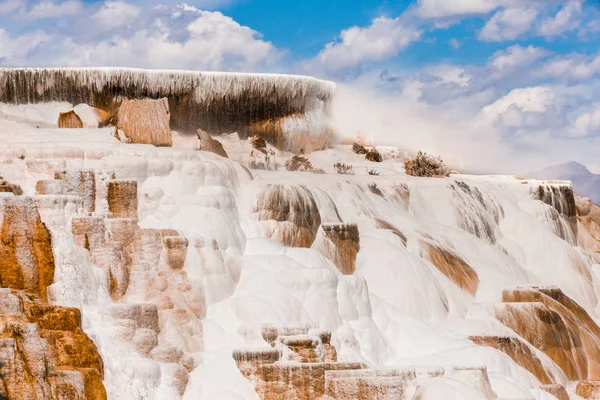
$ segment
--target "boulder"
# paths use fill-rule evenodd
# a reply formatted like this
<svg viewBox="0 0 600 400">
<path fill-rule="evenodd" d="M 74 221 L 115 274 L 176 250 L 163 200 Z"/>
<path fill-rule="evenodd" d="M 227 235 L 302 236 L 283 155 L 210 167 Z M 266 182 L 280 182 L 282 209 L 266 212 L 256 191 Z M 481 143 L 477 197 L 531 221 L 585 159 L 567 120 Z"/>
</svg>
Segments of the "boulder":
<svg viewBox="0 0 600 400">
<path fill-rule="evenodd" d="M 131 141 L 131 143 L 146 144 L 151 144 L 155 146 L 161 146 L 172 147 L 172 136 L 170 128 L 170 113 L 168 100 L 164 98 L 156 100 L 149 99 L 139 100 L 132 100 L 124 99 L 119 108 L 116 118 L 116 123 L 117 129 L 122 131 Z"/>
<path fill-rule="evenodd" d="M 197 150 L 211 152 L 223 157 L 228 158 L 228 156 L 222 145 L 219 141 L 215 139 L 208 133 L 198 128 L 197 134 L 199 141 L 199 145 Z"/>
<path fill-rule="evenodd" d="M 59 118 L 57 123 L 59 128 L 83 128 L 83 123 L 80 117 L 76 113 L 75 111 L 71 110 L 71 111 L 60 113 Z"/>
</svg>

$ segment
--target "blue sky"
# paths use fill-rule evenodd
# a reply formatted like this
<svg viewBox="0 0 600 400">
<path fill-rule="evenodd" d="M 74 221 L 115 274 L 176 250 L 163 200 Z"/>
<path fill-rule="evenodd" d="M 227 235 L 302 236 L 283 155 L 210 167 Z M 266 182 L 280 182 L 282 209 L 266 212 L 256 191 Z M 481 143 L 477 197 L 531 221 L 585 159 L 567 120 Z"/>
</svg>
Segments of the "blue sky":
<svg viewBox="0 0 600 400">
<path fill-rule="evenodd" d="M 599 172 L 600 117 L 600 0 L 458 0 L 368 1 L 342 0 L 289 2 L 270 0 L 204 0 L 182 3 L 175 0 L 0 0 L 0 66 L 125 66 L 129 67 L 295 73 L 316 76 L 338 82 L 337 123 L 345 136 L 360 131 L 381 142 L 439 153 L 461 165 L 480 164 L 482 169 L 498 171 L 519 171 L 574 159 Z"/>
</svg>

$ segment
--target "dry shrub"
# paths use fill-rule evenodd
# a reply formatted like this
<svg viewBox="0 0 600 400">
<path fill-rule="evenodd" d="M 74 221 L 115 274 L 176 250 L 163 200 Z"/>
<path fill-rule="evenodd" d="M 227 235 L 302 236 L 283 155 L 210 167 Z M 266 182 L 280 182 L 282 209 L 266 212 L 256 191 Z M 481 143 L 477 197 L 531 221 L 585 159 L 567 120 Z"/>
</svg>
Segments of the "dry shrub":
<svg viewBox="0 0 600 400">
<path fill-rule="evenodd" d="M 354 171 L 352 166 L 347 164 L 337 163 L 333 166 L 334 168 L 338 174 L 353 175 L 354 175 Z"/>
<path fill-rule="evenodd" d="M 448 168 L 440 157 L 431 156 L 423 152 L 419 151 L 416 157 L 406 162 L 405 164 L 406 174 L 419 177 L 447 177 L 450 173 L 450 168 Z"/>
<path fill-rule="evenodd" d="M 292 159 L 287 161 L 286 164 L 286 169 L 289 171 L 311 171 L 313 168 L 311 163 L 307 158 L 300 156 L 294 156 Z"/>
<path fill-rule="evenodd" d="M 380 175 L 379 171 L 378 171 L 374 169 L 369 169 L 368 172 L 369 175 L 374 176 L 378 176 Z"/>
<path fill-rule="evenodd" d="M 372 149 L 367 152 L 365 156 L 365 159 L 372 162 L 382 162 L 383 160 L 383 158 L 381 154 L 378 150 L 374 149 Z"/>
<path fill-rule="evenodd" d="M 367 154 L 367 149 L 363 146 L 357 143 L 355 143 L 352 145 L 352 149 L 354 153 L 359 154 Z"/>
<path fill-rule="evenodd" d="M 74 111 L 72 110 L 64 113 L 60 113 L 58 121 L 58 128 L 69 128 L 78 129 L 83 128 L 83 123 L 81 119 Z"/>
</svg>

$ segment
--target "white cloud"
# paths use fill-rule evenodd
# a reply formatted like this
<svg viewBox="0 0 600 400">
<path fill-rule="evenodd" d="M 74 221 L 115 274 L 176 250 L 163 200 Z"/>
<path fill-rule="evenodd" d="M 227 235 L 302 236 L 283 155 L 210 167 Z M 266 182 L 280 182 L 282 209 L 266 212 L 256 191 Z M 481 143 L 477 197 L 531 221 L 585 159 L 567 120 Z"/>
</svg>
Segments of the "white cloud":
<svg viewBox="0 0 600 400">
<path fill-rule="evenodd" d="M 106 1 L 97 12 L 93 14 L 91 18 L 99 26 L 106 30 L 115 29 L 128 24 L 132 24 L 140 15 L 140 9 L 136 6 L 127 3 L 122 1 Z"/>
<path fill-rule="evenodd" d="M 55 3 L 46 1 L 35 4 L 33 8 L 27 12 L 25 16 L 30 19 L 48 19 L 72 16 L 78 14 L 83 8 L 83 4 L 78 0 L 70 0 L 60 3 Z"/>
<path fill-rule="evenodd" d="M 434 18 L 449 17 L 476 14 L 486 14 L 502 6 L 509 6 L 515 4 L 519 4 L 519 0 L 419 0 L 417 10 L 421 16 Z"/>
<path fill-rule="evenodd" d="M 558 78 L 564 80 L 586 80 L 600 74 L 600 55 L 590 56 L 586 56 L 576 53 L 573 54 L 560 56 L 549 61 L 540 68 L 538 75 L 549 77 Z"/>
<path fill-rule="evenodd" d="M 537 10 L 532 7 L 522 7 L 518 8 L 506 8 L 496 12 L 487 22 L 478 35 L 479 39 L 485 41 L 499 41 L 514 40 L 529 30 L 533 22 L 537 16 Z"/>
<path fill-rule="evenodd" d="M 335 70 L 355 66 L 364 62 L 385 60 L 394 56 L 413 42 L 421 39 L 422 31 L 409 24 L 401 17 L 393 19 L 380 17 L 373 20 L 369 27 L 360 27 L 356 26 L 343 30 L 340 35 L 340 40 L 328 43 L 317 57 L 317 61 L 328 69 Z"/>
<path fill-rule="evenodd" d="M 2 2 L 0 2 L 0 17 L 5 16 L 7 16 L 23 8 L 24 4 L 23 0 L 6 0 Z"/>
<path fill-rule="evenodd" d="M 257 70 L 278 60 L 282 53 L 269 42 L 263 41 L 257 32 L 218 12 L 192 10 L 195 14 L 195 18 L 185 28 L 188 34 L 186 40 L 178 41 L 170 39 L 171 27 L 163 20 L 156 21 L 154 25 L 144 29 L 139 29 L 131 36 L 126 37 L 114 36 L 109 39 L 91 44 L 79 44 L 72 38 L 67 38 L 61 45 L 66 54 L 53 62 L 58 65 L 81 66 L 123 66 L 153 68 L 199 69 L 222 70 Z"/>
<path fill-rule="evenodd" d="M 15 37 L 12 36 L 2 29 L 0 29 L 0 65 L 9 64 L 7 65 L 17 66 L 26 64 L 32 52 L 39 48 L 39 46 L 48 42 L 52 39 L 52 36 L 42 32 L 34 32 Z"/>
<path fill-rule="evenodd" d="M 578 115 L 574 123 L 572 131 L 572 136 L 579 137 L 584 137 L 589 135 L 600 134 L 600 107 L 599 107 L 591 111 L 582 113 Z"/>
<path fill-rule="evenodd" d="M 161 6 L 142 8 L 121 0 L 104 2 L 89 18 L 71 18 L 69 25 L 58 34 L 51 36 L 43 32 L 15 37 L 0 29 L 0 65 L 23 66 L 115 66 L 149 68 L 209 70 L 227 70 L 254 71 L 268 69 L 281 59 L 283 52 L 268 41 L 264 41 L 259 33 L 218 12 L 202 11 L 190 6 Z M 38 17 L 56 11 L 50 7 L 40 5 Z"/>
<path fill-rule="evenodd" d="M 533 46 L 523 47 L 519 45 L 513 45 L 503 51 L 499 51 L 493 54 L 489 59 L 488 66 L 492 67 L 494 70 L 504 74 L 515 71 L 517 69 L 531 64 L 549 54 L 546 50 Z"/>
<path fill-rule="evenodd" d="M 514 89 L 505 96 L 497 100 L 493 103 L 483 108 L 481 114 L 483 118 L 492 121 L 498 120 L 504 114 L 513 110 L 517 110 L 530 113 L 544 113 L 555 102 L 556 98 L 555 94 L 549 87 L 531 87 Z"/>
<path fill-rule="evenodd" d="M 449 42 L 450 46 L 455 50 L 457 50 L 462 46 L 462 42 L 457 39 L 451 39 Z"/>
<path fill-rule="evenodd" d="M 538 29 L 538 33 L 542 36 L 555 36 L 565 32 L 577 29 L 580 25 L 581 21 L 581 1 L 571 1 L 564 5 L 561 9 L 554 17 L 549 17 L 540 22 Z"/>
</svg>

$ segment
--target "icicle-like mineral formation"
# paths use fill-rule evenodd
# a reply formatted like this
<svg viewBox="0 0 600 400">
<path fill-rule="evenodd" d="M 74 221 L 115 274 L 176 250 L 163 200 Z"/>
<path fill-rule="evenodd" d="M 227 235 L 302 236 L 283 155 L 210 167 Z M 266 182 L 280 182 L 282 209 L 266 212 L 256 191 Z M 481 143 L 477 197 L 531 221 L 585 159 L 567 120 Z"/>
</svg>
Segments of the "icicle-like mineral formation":
<svg viewBox="0 0 600 400">
<path fill-rule="evenodd" d="M 327 135 L 326 139 L 317 141 L 327 144 L 332 133 L 331 124 L 328 117 L 328 106 L 335 90 L 334 83 L 309 77 L 271 74 L 257 74 L 105 68 L 18 69 L 0 68 L 0 103 L 22 104 L 61 101 L 77 104 L 83 103 L 114 113 L 124 99 L 167 98 L 172 111 L 171 123 L 174 130 L 192 133 L 199 129 L 214 133 L 232 132 L 249 133 L 254 124 L 276 119 L 289 121 L 277 126 L 273 136 L 290 134 L 294 136 Z M 291 144 L 286 138 L 273 137 L 273 143 Z"/>
</svg>

